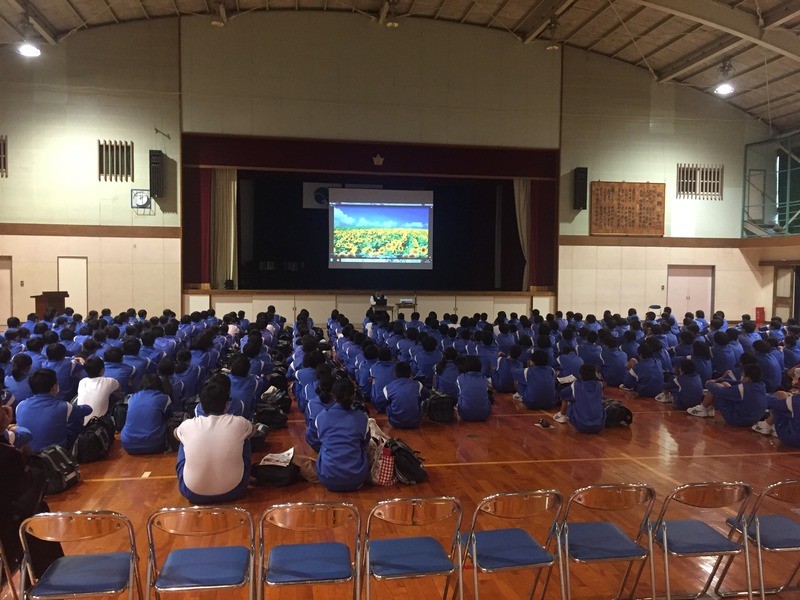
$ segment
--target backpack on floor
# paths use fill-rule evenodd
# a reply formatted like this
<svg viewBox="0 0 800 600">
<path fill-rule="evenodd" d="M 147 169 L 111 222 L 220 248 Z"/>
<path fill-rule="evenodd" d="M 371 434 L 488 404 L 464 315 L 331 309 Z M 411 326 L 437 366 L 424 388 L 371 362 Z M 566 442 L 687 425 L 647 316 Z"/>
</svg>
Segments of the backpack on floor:
<svg viewBox="0 0 800 600">
<path fill-rule="evenodd" d="M 116 403 L 111 410 L 111 416 L 116 432 L 121 432 L 124 427 L 126 420 L 128 408 L 128 401 L 131 395 L 127 395 Z"/>
<path fill-rule="evenodd" d="M 454 408 L 457 402 L 454 398 L 434 389 L 426 401 L 426 413 L 429 420 L 433 422 L 442 423 L 451 423 L 456 420 Z"/>
<path fill-rule="evenodd" d="M 274 406 L 284 413 L 288 413 L 291 408 L 292 401 L 287 391 L 272 387 L 261 395 L 258 406 Z"/>
<path fill-rule="evenodd" d="M 286 466 L 253 464 L 251 470 L 251 476 L 256 479 L 257 484 L 269 487 L 286 487 L 302 480 L 299 467 L 293 463 Z"/>
<path fill-rule="evenodd" d="M 102 460 L 108 457 L 108 454 L 114 440 L 114 427 L 110 418 L 104 417 L 93 417 L 84 427 L 80 434 L 78 435 L 72 448 L 72 454 L 79 465 Z"/>
<path fill-rule="evenodd" d="M 276 406 L 271 404 L 259 403 L 253 416 L 253 422 L 262 424 L 268 426 L 271 430 L 287 428 L 288 416 Z"/>
<path fill-rule="evenodd" d="M 386 442 L 393 455 L 395 464 L 395 474 L 398 480 L 402 483 L 411 485 L 424 482 L 428 476 L 422 464 L 423 460 L 419 456 L 419 452 L 412 449 L 399 438 L 393 438 Z"/>
<path fill-rule="evenodd" d="M 80 479 L 80 471 L 77 463 L 71 455 L 63 448 L 56 445 L 51 445 L 30 457 L 30 467 L 42 472 L 46 484 L 45 495 L 51 495 L 60 493 L 76 485 Z"/>
<path fill-rule="evenodd" d="M 605 426 L 607 427 L 628 426 L 632 424 L 633 418 L 632 412 L 622 402 L 615 400 L 604 400 L 605 420 Z"/>
</svg>

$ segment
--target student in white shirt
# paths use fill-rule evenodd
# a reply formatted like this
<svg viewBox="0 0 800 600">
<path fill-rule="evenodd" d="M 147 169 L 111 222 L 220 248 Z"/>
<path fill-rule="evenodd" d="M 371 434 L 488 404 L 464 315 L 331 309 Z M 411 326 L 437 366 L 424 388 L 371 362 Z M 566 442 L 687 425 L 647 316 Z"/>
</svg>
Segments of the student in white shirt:
<svg viewBox="0 0 800 600">
<path fill-rule="evenodd" d="M 87 376 L 78 382 L 77 399 L 77 405 L 88 405 L 92 407 L 92 413 L 84 418 L 84 425 L 93 417 L 106 415 L 113 404 L 110 400 L 112 395 L 120 389 L 119 382 L 112 378 L 104 376 L 105 369 L 103 360 L 96 356 L 91 356 L 84 362 L 84 370 Z"/>
</svg>

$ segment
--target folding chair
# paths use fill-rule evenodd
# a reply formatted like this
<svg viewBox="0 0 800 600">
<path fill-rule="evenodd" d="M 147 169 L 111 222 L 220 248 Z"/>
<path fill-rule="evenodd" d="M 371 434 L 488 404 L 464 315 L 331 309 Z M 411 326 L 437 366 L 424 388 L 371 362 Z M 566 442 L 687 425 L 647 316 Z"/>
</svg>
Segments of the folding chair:
<svg viewBox="0 0 800 600">
<path fill-rule="evenodd" d="M 479 598 L 478 571 L 485 573 L 509 570 L 536 569 L 536 575 L 530 594 L 533 599 L 543 569 L 548 569 L 541 595 L 543 600 L 550 579 L 552 567 L 558 559 L 562 598 L 564 600 L 564 590 L 560 540 L 557 533 L 559 516 L 563 502 L 562 496 L 556 490 L 537 490 L 494 494 L 483 499 L 476 508 L 468 533 L 462 535 L 462 543 L 464 550 L 464 561 L 469 557 L 473 564 L 475 599 Z M 541 545 L 531 533 L 537 532 L 544 536 L 545 544 Z M 555 556 L 548 551 L 554 542 L 557 548 Z M 486 528 L 496 524 L 509 526 L 502 528 Z"/>
<path fill-rule="evenodd" d="M 664 552 L 666 591 L 667 600 L 672 599 L 670 581 L 669 557 L 701 557 L 714 556 L 718 557 L 710 574 L 700 592 L 694 595 L 680 596 L 682 598 L 698 598 L 707 592 L 724 557 L 739 554 L 744 550 L 747 574 L 747 593 L 752 599 L 749 552 L 747 544 L 739 544 L 732 540 L 736 528 L 728 527 L 730 531 L 727 536 L 699 518 L 681 519 L 666 519 L 667 514 L 673 503 L 700 509 L 716 509 L 731 508 L 737 511 L 734 521 L 747 527 L 743 513 L 751 492 L 751 485 L 740 482 L 702 482 L 685 484 L 674 489 L 666 499 L 653 528 L 656 540 Z"/>
<path fill-rule="evenodd" d="M 800 559 L 794 566 L 787 580 L 778 587 L 765 588 L 763 569 L 762 551 L 781 553 L 800 551 L 800 522 L 784 514 L 763 514 L 775 506 L 774 500 L 790 505 L 793 511 L 800 507 L 800 480 L 787 480 L 768 485 L 757 498 L 747 518 L 747 538 L 757 547 L 757 565 L 759 576 L 759 587 L 762 595 L 780 593 L 792 583 L 800 568 Z M 742 595 L 747 591 L 719 591 L 733 561 L 731 556 L 723 567 L 714 590 L 717 595 L 722 597 Z M 741 535 L 743 530 L 742 525 L 732 517 L 727 519 L 727 523 Z"/>
<path fill-rule="evenodd" d="M 5 582 L 8 586 L 11 592 L 12 600 L 18 600 L 18 595 L 13 583 L 13 574 L 2 544 L 0 542 L 0 564 L 2 564 L 3 573 L 5 577 Z M 4 586 L 0 585 L 0 593 Z"/>
<path fill-rule="evenodd" d="M 442 598 L 446 598 L 451 574 L 457 574 L 459 600 L 463 600 L 462 560 L 459 530 L 462 516 L 462 509 L 459 501 L 453 497 L 430 497 L 426 498 L 401 498 L 382 501 L 375 505 L 368 516 L 365 537 L 365 557 L 366 599 L 370 599 L 372 578 L 383 580 L 406 578 L 417 578 L 441 575 L 448 576 Z M 428 534 L 423 536 L 408 536 L 416 529 Z M 375 529 L 390 535 L 378 538 Z M 445 548 L 448 542 L 451 546 L 449 554 Z"/>
<path fill-rule="evenodd" d="M 133 528 L 129 520 L 121 514 L 109 511 L 80 511 L 72 512 L 40 513 L 21 522 L 19 533 L 23 549 L 23 560 L 21 569 L 20 596 L 23 600 L 45 598 L 75 598 L 100 595 L 118 595 L 128 589 L 129 600 L 133 600 L 135 587 L 141 599 L 141 590 L 138 582 L 136 549 Z M 117 552 L 72 554 L 58 558 L 39 576 L 34 572 L 29 541 L 30 537 L 52 542 L 66 543 L 73 542 L 86 542 L 103 538 L 102 544 L 106 548 L 114 543 L 106 537 L 115 536 L 126 550 Z M 28 575 L 33 585 L 26 591 Z"/>
<path fill-rule="evenodd" d="M 620 483 L 590 485 L 576 490 L 568 500 L 561 526 L 562 545 L 566 569 L 565 586 L 566 598 L 571 598 L 570 562 L 587 563 L 626 561 L 628 564 L 616 598 L 621 598 L 635 562 L 640 562 L 640 568 L 633 579 L 629 598 L 633 598 L 646 561 L 650 558 L 651 597 L 655 597 L 655 577 L 652 556 L 652 537 L 649 525 L 649 519 L 656 494 L 650 485 L 638 483 Z M 635 532 L 633 536 L 618 524 L 608 520 L 607 513 L 620 513 L 615 518 L 633 532 L 630 516 L 625 518 L 621 513 L 633 513 L 642 517 L 637 519 Z M 602 520 L 571 520 L 574 510 L 586 516 L 602 513 Z M 643 548 L 641 541 L 646 534 L 647 546 Z"/>
<path fill-rule="evenodd" d="M 163 508 L 152 514 L 147 521 L 147 531 L 149 548 L 147 565 L 146 598 L 150 599 L 150 590 L 154 589 L 158 598 L 161 593 L 248 587 L 248 599 L 253 600 L 254 596 L 253 572 L 254 568 L 254 526 L 250 514 L 240 507 L 208 507 L 194 506 L 182 508 Z M 170 548 L 160 564 L 158 557 L 157 545 Z"/>
<path fill-rule="evenodd" d="M 342 502 L 306 502 L 273 505 L 266 508 L 260 520 L 259 573 L 258 596 L 259 600 L 263 597 L 263 583 L 272 586 L 353 582 L 353 599 L 358 600 L 360 596 L 360 513 L 353 504 Z"/>
</svg>

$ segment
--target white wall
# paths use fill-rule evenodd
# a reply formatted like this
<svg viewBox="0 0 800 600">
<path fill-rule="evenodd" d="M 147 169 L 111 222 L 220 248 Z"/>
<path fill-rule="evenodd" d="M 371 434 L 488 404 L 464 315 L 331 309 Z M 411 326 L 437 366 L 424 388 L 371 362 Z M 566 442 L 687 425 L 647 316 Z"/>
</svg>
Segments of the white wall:
<svg viewBox="0 0 800 600">
<path fill-rule="evenodd" d="M 560 207 L 560 233 L 567 235 L 589 235 L 589 211 L 572 210 L 572 170 L 578 166 L 588 167 L 590 181 L 666 182 L 665 237 L 740 237 L 742 216 L 744 144 L 769 137 L 768 128 L 720 99 L 714 98 L 686 86 L 655 83 L 646 70 L 576 49 L 566 48 L 564 57 Z M 675 183 L 677 163 L 724 164 L 723 201 L 677 200 Z"/>
<path fill-rule="evenodd" d="M 187 132 L 478 145 L 553 148 L 558 147 L 560 86 L 560 53 L 547 52 L 542 44 L 522 45 L 509 34 L 420 19 L 404 19 L 400 27 L 392 31 L 359 14 L 265 12 L 231 20 L 225 28 L 210 28 L 207 16 L 182 19 L 183 103 L 184 128 Z"/>
</svg>

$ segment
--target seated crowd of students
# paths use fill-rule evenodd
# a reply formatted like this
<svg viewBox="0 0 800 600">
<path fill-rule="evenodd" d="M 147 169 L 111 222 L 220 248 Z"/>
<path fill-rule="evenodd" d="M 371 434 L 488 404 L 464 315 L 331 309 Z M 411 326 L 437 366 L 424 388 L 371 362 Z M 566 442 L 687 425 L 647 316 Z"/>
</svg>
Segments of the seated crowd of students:
<svg viewBox="0 0 800 600">
<path fill-rule="evenodd" d="M 430 313 L 422 322 L 418 313 L 391 321 L 385 312 L 370 310 L 362 321 L 354 323 L 334 309 L 323 332 L 304 309 L 290 325 L 270 307 L 249 323 L 243 312 L 217 317 L 213 310 L 178 317 L 168 309 L 156 318 L 132 309 L 113 317 L 109 309 L 82 317 L 67 309 L 63 315 L 48 314 L 41 320 L 31 313 L 25 323 L 11 316 L 0 346 L 2 401 L 8 422 L 0 435 L 1 443 L 35 453 L 53 444 L 69 449 L 91 418 L 114 414 L 122 402 L 128 408 L 119 439 L 128 454 L 155 454 L 177 446 L 176 471 L 179 491 L 193 503 L 230 501 L 243 496 L 250 480 L 251 438 L 259 434 L 254 418 L 259 400 L 269 386 L 274 369 L 286 366 L 286 381 L 305 420 L 307 444 L 317 453 L 315 476 L 330 491 L 352 491 L 364 485 L 370 473 L 368 406 L 385 415 L 392 428 L 418 428 L 430 395 L 449 396 L 460 419 L 483 422 L 491 417 L 494 393 L 508 393 L 530 410 L 555 410 L 556 423 L 570 423 L 581 433 L 599 433 L 604 427 L 603 386 L 615 386 L 666 403 L 700 417 L 714 417 L 717 409 L 729 424 L 776 436 L 789 445 L 800 445 L 798 397 L 792 392 L 800 374 L 799 326 L 793 319 L 785 324 L 775 319 L 762 331 L 745 315 L 739 325 L 730 328 L 720 312 L 707 323 L 702 312 L 686 315 L 679 325 L 668 308 L 660 317 L 651 312 L 641 320 L 632 308 L 626 318 L 606 312 L 601 319 L 576 313 L 522 316 L 500 312 L 492 321 L 485 313 L 462 317 Z"/>
</svg>

